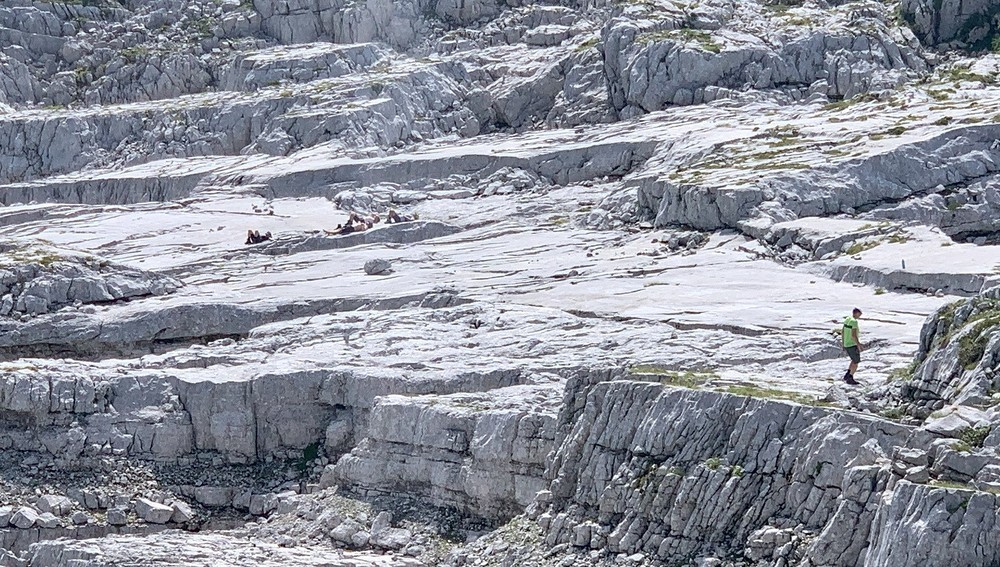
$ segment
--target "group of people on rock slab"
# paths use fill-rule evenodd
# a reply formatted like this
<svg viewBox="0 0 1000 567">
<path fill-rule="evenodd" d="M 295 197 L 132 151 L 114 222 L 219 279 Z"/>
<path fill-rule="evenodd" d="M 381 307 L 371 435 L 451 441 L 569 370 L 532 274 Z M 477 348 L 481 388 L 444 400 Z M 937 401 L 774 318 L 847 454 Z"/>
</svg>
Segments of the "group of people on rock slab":
<svg viewBox="0 0 1000 567">
<path fill-rule="evenodd" d="M 383 220 L 377 212 L 367 216 L 364 216 L 352 211 L 347 222 L 343 224 L 338 224 L 336 228 L 332 230 L 323 230 L 327 235 L 343 235 L 368 230 Z M 401 215 L 393 209 L 390 209 L 385 220 L 385 224 L 391 224 L 416 220 L 416 215 Z"/>
<path fill-rule="evenodd" d="M 382 221 L 381 217 L 377 212 L 367 216 L 351 211 L 347 223 L 339 224 L 332 230 L 323 230 L 328 235 L 344 235 L 369 230 Z M 402 215 L 393 209 L 390 209 L 385 220 L 385 224 L 390 224 L 415 221 L 418 217 L 415 213 L 411 215 Z M 246 245 L 257 244 L 272 239 L 271 233 L 267 232 L 263 234 L 255 230 L 248 230 Z"/>
</svg>

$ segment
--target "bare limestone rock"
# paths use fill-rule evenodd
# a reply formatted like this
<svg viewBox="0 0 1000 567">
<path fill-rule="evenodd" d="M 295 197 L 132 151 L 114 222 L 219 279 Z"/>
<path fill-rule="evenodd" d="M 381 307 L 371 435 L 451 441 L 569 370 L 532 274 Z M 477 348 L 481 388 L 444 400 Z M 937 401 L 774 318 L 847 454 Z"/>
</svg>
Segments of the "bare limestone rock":
<svg viewBox="0 0 1000 567">
<path fill-rule="evenodd" d="M 182 501 L 176 501 L 170 504 L 173 510 L 170 521 L 174 523 L 183 524 L 188 522 L 194 519 L 195 515 L 190 505 Z"/>
<path fill-rule="evenodd" d="M 970 49 L 990 48 L 990 40 L 996 33 L 996 6 L 989 2 L 981 0 L 962 2 L 951 0 L 932 2 L 924 0 L 904 0 L 901 4 L 901 15 L 920 40 L 929 47 L 951 47 L 958 46 Z"/>
<path fill-rule="evenodd" d="M 1000 311 L 997 307 L 998 288 L 993 288 L 976 297 L 944 306 L 928 319 L 921 331 L 920 346 L 912 379 L 902 386 L 901 394 L 905 401 L 925 404 L 936 401 L 972 405 L 989 403 L 997 363 L 1000 359 Z M 981 421 L 983 417 L 979 416 L 972 421 Z"/>
<path fill-rule="evenodd" d="M 25 506 L 17 510 L 10 519 L 10 524 L 20 529 L 27 529 L 33 527 L 39 521 L 40 517 L 37 511 L 30 507 Z"/>
<path fill-rule="evenodd" d="M 140 519 L 156 524 L 163 524 L 169 522 L 175 511 L 169 506 L 163 505 L 144 498 L 137 498 L 135 505 L 136 513 Z"/>
<path fill-rule="evenodd" d="M 518 387 L 496 390 L 485 395 L 467 395 L 414 397 L 394 396 L 381 398 L 373 409 L 367 439 L 334 466 L 325 469 L 321 486 L 329 486 L 335 481 L 357 489 L 379 493 L 423 487 L 424 496 L 437 504 L 464 508 L 484 517 L 501 518 L 514 514 L 519 507 L 526 506 L 545 485 L 543 479 L 544 461 L 555 437 L 554 404 L 560 397 L 560 390 L 544 387 Z"/>
<path fill-rule="evenodd" d="M 107 510 L 107 514 L 106 516 L 108 524 L 114 526 L 124 526 L 127 522 L 127 514 L 126 510 L 119 508 L 112 508 Z"/>
<path fill-rule="evenodd" d="M 783 518 L 821 532 L 806 553 L 817 565 L 863 557 L 867 537 L 879 527 L 877 511 L 885 491 L 891 491 L 888 470 L 878 465 L 890 447 L 917 442 L 921 435 L 904 427 L 866 418 L 850 419 L 818 409 L 738 397 L 719 398 L 712 394 L 639 383 L 600 383 L 589 387 L 571 382 L 570 390 L 587 396 L 586 411 L 564 409 L 561 419 L 572 428 L 562 437 L 550 469 L 552 492 L 551 504 L 536 503 L 535 514 L 550 546 L 575 540 L 578 535 L 574 527 L 584 522 L 598 522 L 608 536 L 597 545 L 622 553 L 647 552 L 662 561 L 706 551 L 701 546 L 731 546 L 734 553 L 760 538 L 770 518 Z M 778 428 L 765 434 L 756 426 L 757 419 Z M 700 533 L 696 543 L 684 536 L 694 530 Z M 761 490 L 778 492 L 762 498 Z"/>
<path fill-rule="evenodd" d="M 37 517 L 35 524 L 37 527 L 50 529 L 58 527 L 60 524 L 59 518 L 49 512 L 44 512 Z"/>
<path fill-rule="evenodd" d="M 377 532 L 373 532 L 370 539 L 370 544 L 375 547 L 384 549 L 395 550 L 402 549 L 409 545 L 412 539 L 412 531 L 401 528 L 390 528 L 392 527 Z"/>
<path fill-rule="evenodd" d="M 194 497 L 197 502 L 205 506 L 212 507 L 224 507 L 232 505 L 235 490 L 230 487 L 203 486 L 195 488 Z"/>
<path fill-rule="evenodd" d="M 373 259 L 366 262 L 364 266 L 364 270 L 367 275 L 383 275 L 391 272 L 391 264 L 389 261 L 382 259 Z"/>
<path fill-rule="evenodd" d="M 50 512 L 57 516 L 65 516 L 70 513 L 73 507 L 73 502 L 65 496 L 59 495 L 44 495 L 38 499 L 35 505 L 38 510 L 44 513 Z"/>
</svg>

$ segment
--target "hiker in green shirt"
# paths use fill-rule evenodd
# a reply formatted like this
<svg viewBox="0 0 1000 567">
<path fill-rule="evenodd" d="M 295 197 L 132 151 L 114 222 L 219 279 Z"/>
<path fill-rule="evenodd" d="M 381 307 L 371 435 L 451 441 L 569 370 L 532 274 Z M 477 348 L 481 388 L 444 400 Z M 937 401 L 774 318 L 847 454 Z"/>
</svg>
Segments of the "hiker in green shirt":
<svg viewBox="0 0 1000 567">
<path fill-rule="evenodd" d="M 862 312 L 859 308 L 854 308 L 851 316 L 846 317 L 844 321 L 842 334 L 843 338 L 843 346 L 850 358 L 851 362 L 848 369 L 843 378 L 846 383 L 850 385 L 855 385 L 859 384 L 854 378 L 854 374 L 861 359 L 860 355 L 863 349 L 859 337 L 859 328 L 857 320 L 861 318 Z"/>
</svg>

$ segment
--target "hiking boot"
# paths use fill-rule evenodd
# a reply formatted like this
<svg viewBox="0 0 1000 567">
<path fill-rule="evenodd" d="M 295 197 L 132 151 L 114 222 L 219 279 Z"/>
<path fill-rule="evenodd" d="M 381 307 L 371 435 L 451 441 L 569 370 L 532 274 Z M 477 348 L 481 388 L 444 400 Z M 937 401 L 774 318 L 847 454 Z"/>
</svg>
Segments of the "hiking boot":
<svg viewBox="0 0 1000 567">
<path fill-rule="evenodd" d="M 844 377 L 844 381 L 849 385 L 859 385 L 859 382 L 856 381 L 852 375 L 848 375 Z"/>
</svg>

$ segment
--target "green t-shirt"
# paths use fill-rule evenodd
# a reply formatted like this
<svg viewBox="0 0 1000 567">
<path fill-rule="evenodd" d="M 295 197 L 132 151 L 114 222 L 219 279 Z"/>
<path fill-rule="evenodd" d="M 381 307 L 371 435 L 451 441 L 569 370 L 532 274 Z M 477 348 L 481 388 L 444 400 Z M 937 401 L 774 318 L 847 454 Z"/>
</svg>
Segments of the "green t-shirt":
<svg viewBox="0 0 1000 567">
<path fill-rule="evenodd" d="M 857 344 L 852 335 L 852 330 L 858 330 L 858 335 L 860 338 L 860 332 L 857 320 L 852 315 L 845 318 L 843 325 L 843 343 L 844 347 L 849 347 L 856 346 Z"/>
</svg>

